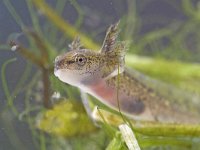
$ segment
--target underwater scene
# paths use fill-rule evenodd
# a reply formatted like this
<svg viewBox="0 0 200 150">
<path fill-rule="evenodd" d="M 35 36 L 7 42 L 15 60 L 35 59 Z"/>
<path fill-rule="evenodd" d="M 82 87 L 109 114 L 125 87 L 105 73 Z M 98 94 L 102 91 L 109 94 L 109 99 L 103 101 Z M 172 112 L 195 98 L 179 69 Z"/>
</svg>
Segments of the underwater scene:
<svg viewBox="0 0 200 150">
<path fill-rule="evenodd" d="M 0 0 L 0 150 L 200 150 L 200 29 L 200 0 L 194 0 L 111 0 Z"/>
</svg>

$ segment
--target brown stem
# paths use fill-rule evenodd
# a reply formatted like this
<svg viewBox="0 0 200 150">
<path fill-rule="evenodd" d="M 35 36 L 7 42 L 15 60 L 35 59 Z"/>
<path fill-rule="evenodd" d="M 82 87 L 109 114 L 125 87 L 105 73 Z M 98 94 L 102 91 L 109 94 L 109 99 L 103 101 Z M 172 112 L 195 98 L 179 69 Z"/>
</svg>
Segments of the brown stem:
<svg viewBox="0 0 200 150">
<path fill-rule="evenodd" d="M 40 37 L 35 31 L 27 30 L 25 30 L 26 33 L 32 38 L 33 38 L 34 41 L 39 50 L 40 50 L 41 54 L 41 60 L 42 60 L 44 65 L 47 66 L 48 64 L 49 59 L 48 54 L 48 50 L 47 52 L 48 47 L 46 43 L 45 44 L 45 40 Z"/>
<path fill-rule="evenodd" d="M 45 40 L 40 37 L 36 32 L 29 30 L 27 30 L 26 33 L 31 37 L 32 37 L 36 45 L 37 46 L 41 53 L 39 54 L 41 54 L 40 59 L 41 60 L 43 64 L 41 70 L 42 68 L 42 76 L 43 80 L 42 78 L 43 84 L 43 105 L 47 108 L 51 107 L 50 106 L 50 83 L 49 76 L 51 72 L 49 66 L 49 58 L 48 53 L 47 49 L 48 51 L 48 46 L 46 45 Z"/>
<path fill-rule="evenodd" d="M 49 108 L 50 106 L 50 81 L 49 76 L 53 69 L 49 66 L 50 67 L 45 67 L 47 66 L 46 64 L 46 60 L 44 61 L 43 57 L 39 57 L 37 56 L 26 48 L 22 46 L 19 44 L 17 44 L 13 41 L 11 41 L 10 44 L 11 47 L 16 46 L 16 50 L 25 58 L 28 60 L 29 60 L 34 64 L 38 66 L 42 71 L 43 90 L 43 103 L 44 107 Z"/>
</svg>

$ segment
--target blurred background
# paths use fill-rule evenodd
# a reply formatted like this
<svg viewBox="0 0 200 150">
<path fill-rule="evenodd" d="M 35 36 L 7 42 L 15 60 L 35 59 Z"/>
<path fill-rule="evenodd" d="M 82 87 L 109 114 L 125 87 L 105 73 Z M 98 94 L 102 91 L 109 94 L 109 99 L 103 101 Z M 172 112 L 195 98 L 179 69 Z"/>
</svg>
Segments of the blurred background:
<svg viewBox="0 0 200 150">
<path fill-rule="evenodd" d="M 199 65 L 200 59 L 200 4 L 198 0 L 175 0 L 171 1 L 165 0 L 103 0 L 99 1 L 89 0 L 49 0 L 43 1 L 35 0 L 2 0 L 0 3 L 0 64 L 1 68 L 0 93 L 0 150 L 33 150 L 37 149 L 46 150 L 97 149 L 106 149 L 113 137 L 109 137 L 105 130 L 95 127 L 87 116 L 81 103 L 79 91 L 75 88 L 62 83 L 55 78 L 53 74 L 53 63 L 56 56 L 68 50 L 68 45 L 76 35 L 80 35 L 83 45 L 88 48 L 98 50 L 102 43 L 107 29 L 109 25 L 120 20 L 120 40 L 130 41 L 130 48 L 128 52 L 126 61 L 129 66 L 137 69 L 145 74 L 163 81 L 168 82 L 179 88 L 195 94 L 200 94 L 200 69 Z M 14 41 L 23 48 L 18 51 L 11 51 L 10 41 Z"/>
</svg>

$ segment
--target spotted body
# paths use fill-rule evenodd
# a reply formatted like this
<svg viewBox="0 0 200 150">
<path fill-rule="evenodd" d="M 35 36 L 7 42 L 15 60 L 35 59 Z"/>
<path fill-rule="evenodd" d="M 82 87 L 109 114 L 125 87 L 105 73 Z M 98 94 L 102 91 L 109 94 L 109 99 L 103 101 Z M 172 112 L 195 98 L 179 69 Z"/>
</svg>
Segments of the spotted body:
<svg viewBox="0 0 200 150">
<path fill-rule="evenodd" d="M 75 86 L 79 88 L 83 91 L 95 97 L 105 104 L 115 109 L 119 108 L 118 107 L 118 100 L 120 105 L 121 111 L 136 120 L 144 120 L 165 122 L 172 123 L 200 123 L 200 117 L 197 115 L 200 114 L 200 107 L 194 104 L 190 103 L 185 103 L 185 101 L 176 102 L 172 100 L 168 100 L 157 92 L 152 88 L 144 84 L 143 79 L 137 76 L 135 71 L 131 71 L 125 67 L 125 62 L 124 58 L 127 47 L 126 43 L 121 41 L 117 41 L 118 31 L 118 23 L 115 24 L 110 26 L 108 30 L 102 47 L 99 52 L 81 48 L 80 40 L 81 39 L 77 38 L 69 45 L 70 51 L 62 55 L 57 57 L 55 61 L 55 67 L 54 74 L 62 81 L 71 85 Z"/>
</svg>

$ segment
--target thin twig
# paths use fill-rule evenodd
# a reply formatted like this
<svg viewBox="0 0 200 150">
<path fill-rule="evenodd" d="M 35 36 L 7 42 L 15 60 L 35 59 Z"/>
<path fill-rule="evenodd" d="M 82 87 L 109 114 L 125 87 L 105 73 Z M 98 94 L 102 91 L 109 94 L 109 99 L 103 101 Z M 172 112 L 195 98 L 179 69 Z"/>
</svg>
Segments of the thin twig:
<svg viewBox="0 0 200 150">
<path fill-rule="evenodd" d="M 48 53 L 48 47 L 45 43 L 45 42 L 35 31 L 29 30 L 24 30 L 25 32 L 26 33 L 31 36 L 31 39 L 32 37 L 35 43 L 38 48 L 39 51 L 40 49 L 41 54 L 41 58 L 42 56 L 41 60 L 43 61 L 43 65 L 46 66 L 47 66 L 49 60 Z"/>
<path fill-rule="evenodd" d="M 49 108 L 50 106 L 50 81 L 49 77 L 51 71 L 52 73 L 52 67 L 47 67 L 46 63 L 48 62 L 44 61 L 43 57 L 41 57 L 37 56 L 26 48 L 25 49 L 22 45 L 18 44 L 17 44 L 13 41 L 10 42 L 11 49 L 15 51 L 15 50 L 21 54 L 22 56 L 28 60 L 29 60 L 34 64 L 38 66 L 42 71 L 43 90 L 43 103 L 46 108 Z M 37 37 L 35 35 L 35 42 Z M 38 40 L 37 42 L 39 42 Z"/>
</svg>

